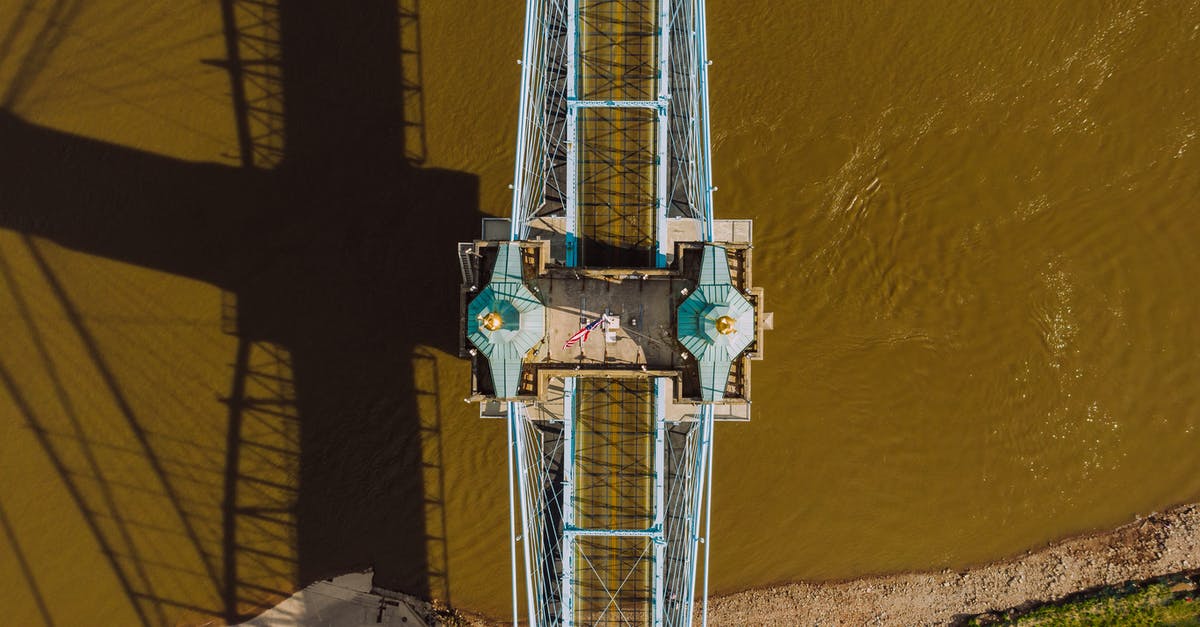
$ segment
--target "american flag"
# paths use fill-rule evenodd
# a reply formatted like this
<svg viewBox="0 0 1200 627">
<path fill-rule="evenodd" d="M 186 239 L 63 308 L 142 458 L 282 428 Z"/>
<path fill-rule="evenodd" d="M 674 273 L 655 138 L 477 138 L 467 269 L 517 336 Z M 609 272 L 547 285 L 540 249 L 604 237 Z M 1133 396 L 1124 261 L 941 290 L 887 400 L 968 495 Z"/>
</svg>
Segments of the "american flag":
<svg viewBox="0 0 1200 627">
<path fill-rule="evenodd" d="M 599 326 L 604 319 L 601 317 L 587 324 L 569 338 L 564 345 L 564 349 L 587 340 L 591 330 L 592 330 Z"/>
</svg>

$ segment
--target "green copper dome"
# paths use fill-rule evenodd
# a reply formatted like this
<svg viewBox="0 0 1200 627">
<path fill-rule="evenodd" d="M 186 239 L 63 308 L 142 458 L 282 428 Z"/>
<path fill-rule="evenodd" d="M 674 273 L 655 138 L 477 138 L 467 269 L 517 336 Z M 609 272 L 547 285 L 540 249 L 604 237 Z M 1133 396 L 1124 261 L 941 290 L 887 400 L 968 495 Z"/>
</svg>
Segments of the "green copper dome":
<svg viewBox="0 0 1200 627">
<path fill-rule="evenodd" d="M 543 339 L 545 332 L 545 307 L 523 282 L 520 246 L 514 243 L 501 243 L 490 283 L 467 305 L 467 339 L 488 359 L 496 398 L 514 398 L 517 392 L 522 362 L 526 354 Z"/>
<path fill-rule="evenodd" d="M 725 248 L 707 244 L 703 251 L 700 274 L 696 288 L 678 308 L 677 323 L 677 336 L 680 342 L 697 361 L 701 385 L 701 400 L 709 402 L 722 400 L 732 362 L 752 343 L 755 337 L 754 307 L 732 284 Z"/>
</svg>

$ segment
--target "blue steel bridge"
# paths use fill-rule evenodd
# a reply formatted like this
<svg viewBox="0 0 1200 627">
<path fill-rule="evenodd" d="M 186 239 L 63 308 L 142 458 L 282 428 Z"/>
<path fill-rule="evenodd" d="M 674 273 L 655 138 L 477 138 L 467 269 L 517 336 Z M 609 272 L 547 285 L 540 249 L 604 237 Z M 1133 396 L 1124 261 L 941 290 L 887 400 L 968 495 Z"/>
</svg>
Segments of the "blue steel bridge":
<svg viewBox="0 0 1200 627">
<path fill-rule="evenodd" d="M 513 620 L 534 625 L 686 625 L 705 615 L 714 421 L 750 419 L 751 361 L 762 357 L 763 331 L 772 325 L 759 288 L 752 287 L 752 223 L 713 219 L 704 0 L 528 0 L 525 28 L 512 214 L 510 219 L 485 219 L 480 239 L 459 244 L 462 287 L 461 349 L 471 357 L 473 395 L 484 417 L 507 421 L 510 474 Z"/>
</svg>

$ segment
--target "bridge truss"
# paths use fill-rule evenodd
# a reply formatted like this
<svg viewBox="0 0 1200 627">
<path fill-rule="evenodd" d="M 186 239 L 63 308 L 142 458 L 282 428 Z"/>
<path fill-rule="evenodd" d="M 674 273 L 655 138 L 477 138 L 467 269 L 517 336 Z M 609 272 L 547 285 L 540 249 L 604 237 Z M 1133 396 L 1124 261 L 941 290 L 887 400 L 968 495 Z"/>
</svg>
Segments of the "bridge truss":
<svg viewBox="0 0 1200 627">
<path fill-rule="evenodd" d="M 579 235 L 582 228 L 603 232 L 625 225 L 627 242 L 664 242 L 667 218 L 686 217 L 701 220 L 705 227 L 701 239 L 712 240 L 712 197 L 704 0 L 528 0 L 525 31 L 512 217 L 512 239 L 526 239 L 531 223 L 540 216 L 566 216 L 568 233 Z M 579 250 L 568 242 L 568 264 L 579 264 Z M 655 262 L 662 266 L 665 251 L 659 249 Z M 653 220 L 639 219 L 647 209 L 653 211 Z M 643 180 L 652 172 L 653 185 Z M 647 225 L 655 231 L 647 238 Z"/>
<path fill-rule="evenodd" d="M 669 421 L 664 414 L 666 380 L 569 378 L 564 381 L 565 410 L 561 421 L 532 420 L 522 403 L 510 404 L 510 446 L 515 460 L 521 531 L 519 544 L 523 552 L 526 616 L 531 625 L 691 625 L 698 572 L 700 540 L 708 534 L 701 526 L 711 471 L 712 411 L 703 411 L 696 421 Z M 519 591 L 517 561 L 514 555 L 514 594 Z"/>
<path fill-rule="evenodd" d="M 665 267 L 671 254 L 668 230 L 673 219 L 695 226 L 694 241 L 713 241 L 713 223 L 704 0 L 527 0 L 511 234 L 511 240 L 526 240 L 538 220 L 555 217 L 565 225 L 565 265 L 594 267 Z M 562 414 L 552 419 L 523 402 L 508 402 L 512 527 L 514 620 L 536 625 L 691 625 L 698 581 L 704 580 L 703 598 L 707 597 L 707 558 L 698 550 L 707 536 L 707 493 L 711 491 L 713 406 L 700 404 L 690 416 L 667 415 L 671 394 L 669 378 L 606 378 L 582 376 L 561 379 Z"/>
</svg>

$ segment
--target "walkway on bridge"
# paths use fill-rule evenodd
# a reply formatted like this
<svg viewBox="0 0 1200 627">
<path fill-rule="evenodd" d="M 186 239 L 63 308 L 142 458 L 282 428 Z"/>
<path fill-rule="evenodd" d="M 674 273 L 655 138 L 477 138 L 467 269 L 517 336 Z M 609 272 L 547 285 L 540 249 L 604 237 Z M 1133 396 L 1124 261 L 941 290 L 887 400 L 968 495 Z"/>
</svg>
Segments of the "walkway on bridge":
<svg viewBox="0 0 1200 627">
<path fill-rule="evenodd" d="M 656 227 L 659 111 L 650 105 L 658 105 L 660 53 L 657 1 L 579 0 L 577 20 L 578 61 L 573 64 L 578 77 L 574 96 L 577 108 L 578 183 L 577 208 L 579 216 L 580 266 L 654 266 Z"/>
</svg>

